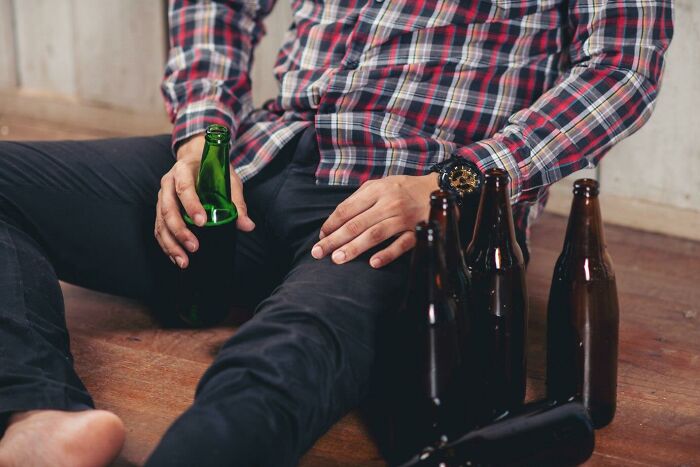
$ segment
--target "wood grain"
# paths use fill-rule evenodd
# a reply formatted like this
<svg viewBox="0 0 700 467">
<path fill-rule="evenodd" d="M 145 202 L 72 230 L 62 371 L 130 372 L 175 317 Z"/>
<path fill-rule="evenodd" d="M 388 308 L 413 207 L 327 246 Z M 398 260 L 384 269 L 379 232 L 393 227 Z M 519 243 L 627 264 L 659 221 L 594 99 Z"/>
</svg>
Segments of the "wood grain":
<svg viewBox="0 0 700 467">
<path fill-rule="evenodd" d="M 700 290 L 697 280 L 700 275 L 700 243 L 607 225 L 607 240 L 617 274 L 621 311 L 618 412 L 612 424 L 597 433 L 596 450 L 587 466 L 700 466 Z M 141 465 L 159 438 L 173 420 L 191 402 L 196 382 L 222 344 L 236 329 L 226 326 L 200 331 L 171 331 L 157 328 L 144 307 L 137 302 L 63 285 L 67 317 L 77 369 L 100 407 L 114 411 L 124 419 L 128 431 L 126 445 L 116 465 L 121 467 Z M 564 217 L 546 213 L 533 230 L 532 259 L 528 273 L 530 297 L 528 399 L 535 399 L 543 395 L 545 310 L 552 269 L 562 244 L 566 222 Z M 352 413 L 335 425 L 300 462 L 303 467 L 380 466 L 384 464 L 357 413 Z M 86 137 L 89 132 L 26 121 L 15 122 L 5 117 L 16 139 L 26 135 L 19 129 L 30 127 L 32 139 L 71 135 Z"/>
</svg>

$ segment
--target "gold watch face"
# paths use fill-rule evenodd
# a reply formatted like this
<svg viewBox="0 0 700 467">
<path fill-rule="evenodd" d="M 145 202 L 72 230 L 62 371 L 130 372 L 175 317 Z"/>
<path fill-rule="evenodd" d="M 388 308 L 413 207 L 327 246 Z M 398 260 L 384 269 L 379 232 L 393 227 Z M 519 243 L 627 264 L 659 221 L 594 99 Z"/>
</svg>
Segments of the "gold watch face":
<svg viewBox="0 0 700 467">
<path fill-rule="evenodd" d="M 478 188 L 479 182 L 478 176 L 470 167 L 462 165 L 457 165 L 449 172 L 449 181 L 452 188 L 459 191 L 460 195 L 470 194 Z"/>
</svg>

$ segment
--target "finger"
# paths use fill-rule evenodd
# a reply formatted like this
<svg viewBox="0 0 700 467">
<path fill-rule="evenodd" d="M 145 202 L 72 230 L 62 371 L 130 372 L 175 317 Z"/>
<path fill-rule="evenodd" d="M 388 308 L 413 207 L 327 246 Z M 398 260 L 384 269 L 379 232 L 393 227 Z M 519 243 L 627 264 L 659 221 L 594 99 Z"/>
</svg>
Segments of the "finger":
<svg viewBox="0 0 700 467">
<path fill-rule="evenodd" d="M 155 237 L 161 248 L 171 259 L 171 260 L 181 268 L 186 268 L 188 264 L 188 258 L 185 252 L 164 224 L 163 225 L 162 219 L 157 219 L 155 227 Z"/>
<path fill-rule="evenodd" d="M 333 262 L 337 264 L 342 264 L 352 260 L 366 251 L 401 232 L 406 231 L 406 226 L 404 220 L 397 216 L 386 219 L 379 223 L 373 225 L 356 238 L 335 250 L 332 255 Z"/>
<path fill-rule="evenodd" d="M 243 192 L 243 185 L 240 179 L 232 169 L 231 174 L 231 198 L 236 207 L 238 212 L 237 227 L 239 230 L 248 232 L 253 230 L 255 228 L 255 224 L 248 215 L 247 210 L 247 206 L 244 199 Z"/>
<path fill-rule="evenodd" d="M 196 236 L 187 228 L 180 211 L 177 199 L 175 196 L 173 182 L 172 178 L 168 177 L 162 181 L 162 186 L 160 194 L 160 208 L 157 212 L 157 216 L 160 216 L 164 223 L 163 227 L 167 229 L 172 236 L 183 246 L 190 252 L 196 251 L 199 245 Z"/>
<path fill-rule="evenodd" d="M 416 242 L 414 231 L 407 231 L 402 234 L 386 248 L 374 254 L 370 260 L 370 265 L 374 268 L 380 268 L 390 263 L 414 247 Z"/>
<path fill-rule="evenodd" d="M 191 164 L 179 163 L 174 166 L 172 174 L 172 178 L 174 185 L 174 191 L 180 203 L 186 212 L 196 225 L 201 226 L 206 223 L 206 213 L 200 201 L 196 191 L 194 170 L 192 168 Z"/>
<path fill-rule="evenodd" d="M 373 206 L 376 201 L 376 191 L 368 188 L 363 190 L 358 190 L 345 200 L 339 204 L 322 226 L 320 230 L 319 238 L 323 239 L 341 227 L 349 220 Z"/>
<path fill-rule="evenodd" d="M 346 222 L 339 228 L 328 235 L 323 237 L 312 249 L 311 254 L 316 259 L 320 259 L 329 254 L 333 253 L 338 248 L 346 244 L 359 236 L 372 226 L 381 222 L 392 215 L 389 210 L 381 209 L 375 205 L 375 206 L 359 214 Z"/>
</svg>

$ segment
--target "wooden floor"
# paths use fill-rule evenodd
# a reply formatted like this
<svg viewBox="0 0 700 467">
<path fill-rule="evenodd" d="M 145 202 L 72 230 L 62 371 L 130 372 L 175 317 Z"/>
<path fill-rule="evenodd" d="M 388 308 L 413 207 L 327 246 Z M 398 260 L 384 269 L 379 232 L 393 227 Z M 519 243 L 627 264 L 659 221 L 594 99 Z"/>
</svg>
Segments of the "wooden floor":
<svg viewBox="0 0 700 467">
<path fill-rule="evenodd" d="M 610 252 L 615 262 L 621 306 L 618 409 L 617 417 L 611 425 L 597 433 L 595 454 L 587 466 L 631 465 L 680 466 L 700 465 L 700 244 L 607 225 L 607 238 Z M 143 306 L 121 298 L 103 295 L 66 285 L 64 289 L 68 320 L 77 369 L 100 407 L 113 411 L 123 418 L 128 430 L 126 446 L 116 466 L 140 465 L 174 418 L 190 404 L 196 382 L 225 340 L 234 332 L 235 328 L 218 328 L 202 331 L 165 331 L 156 327 Z M 565 218 L 546 214 L 533 230 L 532 260 L 528 274 L 531 306 L 528 360 L 528 398 L 533 399 L 543 395 L 544 359 L 544 313 L 552 269 L 562 243 L 565 226 Z M 302 466 L 379 466 L 384 464 L 356 415 L 350 414 L 329 431 L 303 459 Z M 0 139 L 45 139 L 111 136 L 113 132 L 89 132 L 0 115 Z"/>
</svg>

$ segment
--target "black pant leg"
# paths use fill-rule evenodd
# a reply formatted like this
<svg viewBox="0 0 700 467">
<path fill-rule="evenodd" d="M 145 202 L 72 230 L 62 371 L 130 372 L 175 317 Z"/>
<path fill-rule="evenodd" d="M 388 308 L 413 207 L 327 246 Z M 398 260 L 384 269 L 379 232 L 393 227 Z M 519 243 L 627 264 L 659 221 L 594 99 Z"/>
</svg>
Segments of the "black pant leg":
<svg viewBox="0 0 700 467">
<path fill-rule="evenodd" d="M 223 348 L 200 382 L 194 404 L 170 428 L 146 465 L 153 466 L 210 466 L 231 465 L 294 466 L 304 452 L 335 422 L 358 404 L 367 392 L 370 372 L 374 359 L 376 321 L 379 314 L 396 306 L 407 268 L 405 257 L 380 270 L 374 270 L 367 263 L 370 256 L 366 255 L 340 267 L 326 259 L 319 261 L 306 257 L 298 263 L 271 297 L 261 303 L 255 316 L 241 328 Z"/>
<path fill-rule="evenodd" d="M 0 414 L 23 410 L 47 408 L 72 410 L 92 406 L 92 400 L 73 369 L 59 278 L 94 289 L 131 296 L 142 296 L 151 288 L 156 271 L 170 262 L 157 257 L 152 232 L 154 201 L 162 174 L 172 165 L 168 136 L 161 137 L 77 142 L 26 143 L 0 142 L 0 328 Z"/>
<path fill-rule="evenodd" d="M 370 372 L 375 354 L 375 334 L 378 316 L 396 307 L 404 285 L 408 266 L 407 255 L 378 271 L 368 265 L 371 252 L 343 265 L 335 265 L 328 258 L 318 261 L 310 257 L 310 249 L 317 240 L 320 226 L 337 205 L 351 193 L 353 189 L 316 185 L 314 175 L 316 157 L 302 138 L 293 161 L 282 175 L 284 182 L 278 191 L 271 193 L 265 220 L 293 258 L 291 269 L 275 292 L 260 304 L 254 317 L 242 327 L 223 348 L 200 382 L 194 404 L 169 429 L 146 465 L 152 466 L 201 466 L 240 465 L 287 466 L 296 465 L 300 457 L 333 423 L 358 404 L 368 389 Z"/>
<path fill-rule="evenodd" d="M 132 297 L 142 298 L 152 292 L 158 274 L 170 269 L 153 236 L 155 206 L 161 177 L 173 164 L 169 136 L 130 138 L 105 140 L 22 143 L 0 142 L 0 207 L 4 221 L 12 224 L 35 240 L 50 260 L 58 276 L 62 280 L 96 290 Z"/>
</svg>

